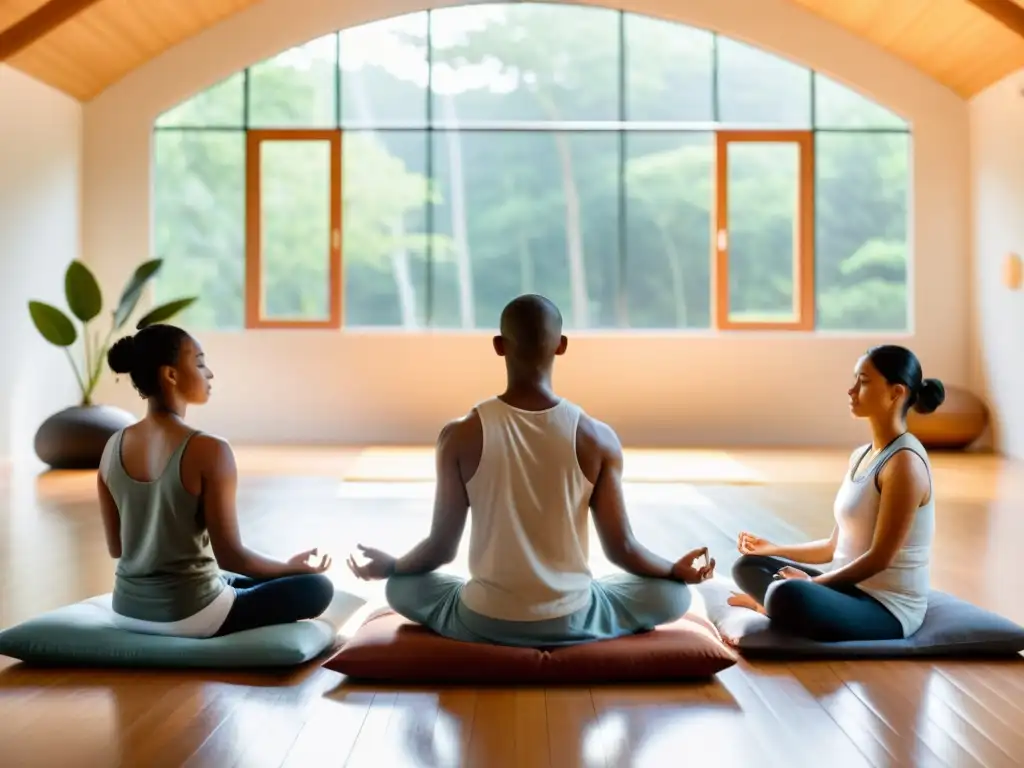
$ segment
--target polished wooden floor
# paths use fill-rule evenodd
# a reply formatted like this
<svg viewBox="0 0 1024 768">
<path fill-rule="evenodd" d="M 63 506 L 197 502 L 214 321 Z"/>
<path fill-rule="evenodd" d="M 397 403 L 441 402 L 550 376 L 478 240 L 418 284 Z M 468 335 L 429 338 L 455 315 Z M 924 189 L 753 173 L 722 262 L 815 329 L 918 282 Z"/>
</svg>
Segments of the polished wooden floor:
<svg viewBox="0 0 1024 768">
<path fill-rule="evenodd" d="M 0 766 L 143 766 L 443 766 L 522 767 L 724 765 L 790 768 L 856 766 L 1011 766 L 1024 764 L 1024 662 L 874 662 L 755 664 L 743 662 L 708 683 L 658 686 L 530 689 L 360 687 L 313 664 L 289 674 L 34 670 L 0 658 Z M 708 544 L 724 570 L 732 562 L 737 531 L 747 528 L 770 538 L 798 540 L 828 533 L 832 501 L 849 453 L 826 451 L 634 452 L 627 457 L 628 496 L 635 530 L 653 549 L 670 558 L 695 545 Z M 431 490 L 428 451 L 297 449 L 240 449 L 243 536 L 261 549 L 284 555 L 315 544 L 337 553 L 336 583 L 380 599 L 379 586 L 354 585 L 341 563 L 357 541 L 404 551 L 428 526 Z M 113 565 L 105 553 L 90 474 L 0 469 L 0 627 L 110 589 Z M 1024 576 L 1020 554 L 1024 533 L 1024 467 L 985 455 L 936 455 L 937 532 L 933 584 L 1024 624 Z M 595 546 L 595 571 L 608 570 Z"/>
</svg>

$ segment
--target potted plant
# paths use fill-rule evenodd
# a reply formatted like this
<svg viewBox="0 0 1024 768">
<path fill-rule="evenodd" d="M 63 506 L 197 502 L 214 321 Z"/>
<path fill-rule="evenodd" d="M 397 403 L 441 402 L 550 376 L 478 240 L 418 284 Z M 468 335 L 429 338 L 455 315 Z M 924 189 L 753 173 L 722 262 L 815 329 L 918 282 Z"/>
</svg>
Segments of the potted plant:
<svg viewBox="0 0 1024 768">
<path fill-rule="evenodd" d="M 49 417 L 40 427 L 35 436 L 35 452 L 40 459 L 54 469 L 97 469 L 106 443 L 116 431 L 134 422 L 136 417 L 122 409 L 93 403 L 92 397 L 101 377 L 107 354 L 116 333 L 122 330 L 135 310 L 144 288 L 162 266 L 162 259 L 154 259 L 139 265 L 128 280 L 112 313 L 110 326 L 105 336 L 89 326 L 103 311 L 102 291 L 94 275 L 82 261 L 72 261 L 65 272 L 65 297 L 71 313 L 81 324 L 81 334 L 68 314 L 55 306 L 35 300 L 29 301 L 28 306 L 32 322 L 45 340 L 64 349 L 76 377 L 81 395 L 80 404 L 65 409 Z M 196 296 L 173 300 L 153 308 L 136 323 L 136 329 L 168 320 L 196 301 Z M 80 337 L 82 341 L 81 368 L 71 350 Z"/>
</svg>

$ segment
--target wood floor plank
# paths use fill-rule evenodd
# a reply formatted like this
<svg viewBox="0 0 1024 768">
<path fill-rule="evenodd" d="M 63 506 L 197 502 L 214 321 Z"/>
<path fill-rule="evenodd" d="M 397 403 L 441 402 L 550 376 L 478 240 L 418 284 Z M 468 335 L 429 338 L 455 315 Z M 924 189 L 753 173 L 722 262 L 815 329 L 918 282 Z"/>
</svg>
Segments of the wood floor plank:
<svg viewBox="0 0 1024 768">
<path fill-rule="evenodd" d="M 608 756 L 605 750 L 605 739 L 598 724 L 594 701 L 588 688 L 567 687 L 563 688 L 550 688 L 545 691 L 545 703 L 548 726 L 547 730 L 550 761 L 552 765 L 568 768 L 608 768 Z"/>
<path fill-rule="evenodd" d="M 477 692 L 469 738 L 464 747 L 461 765 L 479 765 L 492 764 L 497 768 L 508 768 L 516 764 L 516 733 L 515 729 L 516 703 L 515 691 L 507 688 L 481 690 Z"/>
<path fill-rule="evenodd" d="M 929 695 L 953 711 L 972 731 L 977 733 L 998 750 L 1000 760 L 1013 760 L 1015 755 L 1024 755 L 1024 718 L 1014 717 L 1012 709 L 1001 706 L 979 691 L 972 690 L 970 685 L 965 685 L 959 677 L 944 670 L 941 664 L 930 670 L 916 670 L 928 676 L 927 685 Z"/>
<path fill-rule="evenodd" d="M 637 766 L 652 766 L 656 768 L 670 764 L 690 764 L 697 761 L 709 765 L 758 765 L 767 768 L 794 764 L 781 760 L 774 752 L 774 735 L 758 725 L 717 679 L 713 682 L 678 685 L 594 688 L 592 694 L 602 731 L 609 765 L 618 768 Z"/>
<path fill-rule="evenodd" d="M 369 707 L 361 726 L 352 751 L 344 764 L 350 768 L 368 768 L 379 765 L 392 764 L 386 761 L 396 752 L 395 745 L 385 739 L 398 697 L 398 693 L 391 691 L 379 691 L 374 693 Z"/>
<path fill-rule="evenodd" d="M 793 680 L 785 665 L 762 665 L 755 666 L 740 665 L 725 671 L 719 677 L 733 696 L 767 734 L 773 737 L 773 758 L 783 764 L 787 760 L 803 765 L 810 765 L 817 755 L 828 754 L 830 765 L 845 768 L 858 768 L 871 765 L 856 746 L 814 698 L 797 681 Z"/>
<path fill-rule="evenodd" d="M 477 723 L 477 706 L 480 692 L 472 689 L 445 689 L 439 694 L 439 713 L 435 725 L 433 745 L 435 752 L 441 759 L 436 763 L 440 766 L 464 766 L 473 765 L 466 757 L 469 753 L 470 745 Z"/>
<path fill-rule="evenodd" d="M 125 745 L 122 749 L 123 764 L 154 766 L 156 768 L 170 768 L 183 765 L 223 723 L 233 707 L 234 692 L 226 686 L 197 683 L 193 686 L 192 696 L 184 700 L 163 722 L 159 728 L 154 728 L 134 750 Z"/>
<path fill-rule="evenodd" d="M 948 689 L 934 668 L 927 668 L 909 662 L 897 665 L 885 672 L 891 684 L 900 688 L 901 693 L 907 700 L 924 702 L 921 708 L 923 714 L 940 729 L 944 731 L 965 751 L 982 765 L 1008 767 L 1015 764 L 1010 756 L 993 741 L 990 735 L 993 723 L 991 719 L 984 716 L 983 711 L 973 708 L 968 712 L 963 700 L 949 695 Z"/>
<path fill-rule="evenodd" d="M 514 764 L 518 766 L 533 766 L 537 768 L 555 768 L 551 760 L 549 722 L 547 714 L 546 691 L 537 689 L 518 690 L 514 693 L 515 721 L 514 727 L 515 757 Z"/>
<path fill-rule="evenodd" d="M 868 703 L 854 693 L 836 673 L 829 662 L 810 662 L 790 665 L 793 675 L 818 702 L 857 747 L 870 763 L 878 768 L 893 766 L 920 766 L 924 768 L 934 768 L 945 765 L 915 733 L 912 738 L 906 738 L 897 733 L 888 721 Z"/>
<path fill-rule="evenodd" d="M 986 765 L 977 755 L 963 745 L 957 734 L 949 732 L 942 722 L 937 722 L 930 714 L 931 703 L 926 692 L 912 686 L 907 688 L 906 676 L 900 674 L 900 667 L 908 661 L 835 662 L 832 666 L 848 686 L 886 722 L 899 738 L 920 738 L 944 765 L 972 767 Z"/>
<path fill-rule="evenodd" d="M 288 768 L 302 768 L 323 763 L 323 755 L 329 755 L 331 765 L 345 765 L 351 755 L 369 713 L 374 697 L 374 691 L 339 689 L 336 684 L 337 675 L 332 675 L 335 687 L 325 692 L 323 696 L 312 699 L 302 726 L 282 765 Z"/>
</svg>

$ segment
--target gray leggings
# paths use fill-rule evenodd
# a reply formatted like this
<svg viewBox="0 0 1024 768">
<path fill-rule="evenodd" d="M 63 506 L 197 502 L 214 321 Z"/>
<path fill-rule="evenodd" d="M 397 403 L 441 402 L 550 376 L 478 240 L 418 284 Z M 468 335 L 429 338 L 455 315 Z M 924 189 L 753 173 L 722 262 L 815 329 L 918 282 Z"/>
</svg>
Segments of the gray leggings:
<svg viewBox="0 0 1024 768">
<path fill-rule="evenodd" d="M 773 575 L 785 566 L 795 567 L 813 576 L 821 575 L 821 571 L 783 558 L 758 555 L 744 555 L 737 560 L 732 570 L 733 579 L 740 589 L 763 605 L 774 627 L 789 633 L 821 642 L 903 639 L 902 625 L 890 611 L 874 598 L 853 586 L 833 587 L 806 580 L 774 580 Z"/>
</svg>

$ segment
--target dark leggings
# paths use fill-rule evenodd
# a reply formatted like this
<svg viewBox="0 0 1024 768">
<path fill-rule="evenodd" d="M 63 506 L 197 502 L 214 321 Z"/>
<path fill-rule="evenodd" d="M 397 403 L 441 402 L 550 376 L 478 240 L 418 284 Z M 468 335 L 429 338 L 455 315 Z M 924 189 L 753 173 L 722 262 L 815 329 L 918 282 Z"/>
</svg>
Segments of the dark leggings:
<svg viewBox="0 0 1024 768">
<path fill-rule="evenodd" d="M 317 617 L 325 611 L 334 597 L 334 587 L 329 578 L 320 574 L 305 574 L 266 579 L 256 579 L 235 574 L 224 573 L 226 580 L 236 593 L 234 604 L 216 636 L 220 636 L 264 626 L 289 623 Z"/>
<path fill-rule="evenodd" d="M 892 613 L 873 597 L 853 586 L 833 587 L 806 580 L 774 580 L 773 575 L 785 566 L 797 568 L 813 576 L 821 575 L 821 571 L 782 558 L 757 555 L 744 555 L 737 560 L 732 570 L 733 579 L 740 589 L 764 607 L 774 627 L 795 635 L 822 642 L 903 639 L 902 626 Z"/>
</svg>

